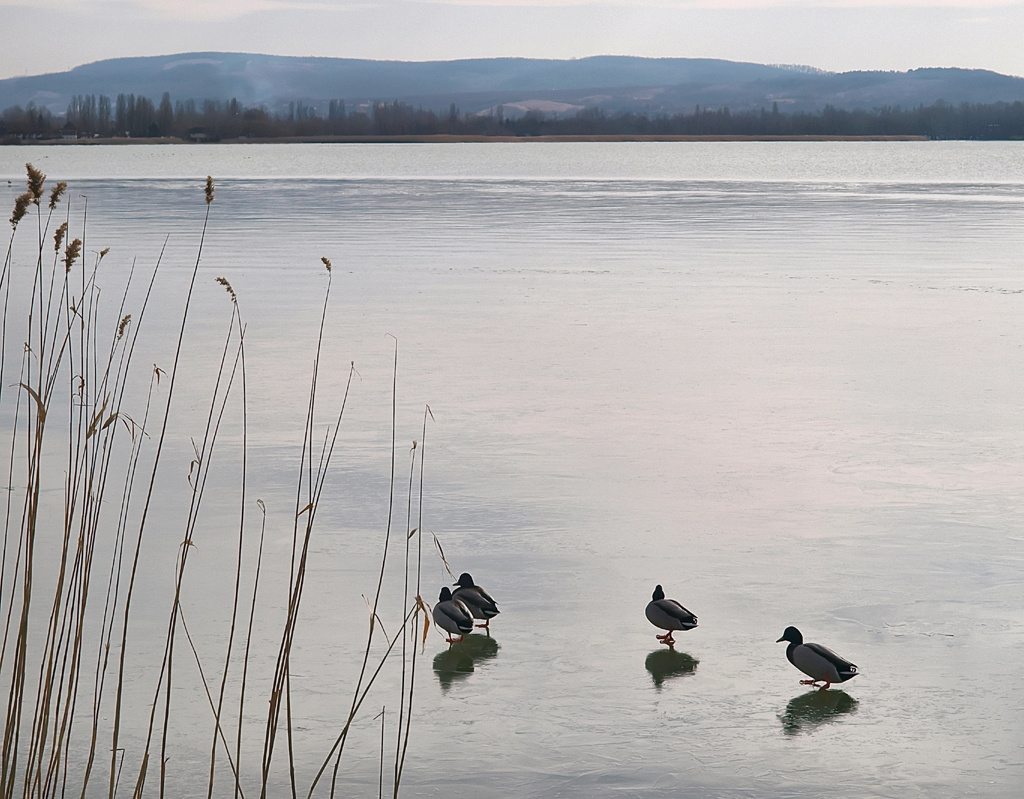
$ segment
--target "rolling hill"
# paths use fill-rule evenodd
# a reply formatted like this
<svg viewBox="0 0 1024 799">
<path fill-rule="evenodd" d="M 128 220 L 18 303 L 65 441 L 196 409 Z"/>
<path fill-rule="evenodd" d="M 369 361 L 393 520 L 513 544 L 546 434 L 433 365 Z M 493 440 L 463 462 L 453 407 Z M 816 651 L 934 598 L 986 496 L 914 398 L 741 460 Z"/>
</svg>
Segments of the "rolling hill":
<svg viewBox="0 0 1024 799">
<path fill-rule="evenodd" d="M 337 58 L 307 58 L 208 52 L 149 57 L 111 59 L 80 66 L 66 72 L 0 80 L 0 109 L 32 103 L 60 115 L 74 95 L 143 95 L 157 102 L 166 91 L 173 100 L 237 100 L 245 106 L 265 106 L 271 113 L 300 102 L 323 113 L 330 100 L 343 100 L 350 110 L 376 101 L 399 101 L 432 110 L 447 110 L 453 103 L 463 112 L 484 112 L 501 104 L 507 116 L 535 109 L 572 114 L 584 108 L 637 112 L 653 115 L 691 111 L 696 105 L 740 111 L 778 106 L 781 111 L 817 111 L 828 105 L 844 109 L 869 109 L 898 105 L 904 108 L 944 101 L 951 104 L 1024 101 L 1024 79 L 983 70 L 924 68 L 901 72 L 864 71 L 832 73 L 806 67 L 776 66 L 708 59 L 601 56 L 569 60 L 506 58 L 424 62 L 379 61 Z"/>
</svg>

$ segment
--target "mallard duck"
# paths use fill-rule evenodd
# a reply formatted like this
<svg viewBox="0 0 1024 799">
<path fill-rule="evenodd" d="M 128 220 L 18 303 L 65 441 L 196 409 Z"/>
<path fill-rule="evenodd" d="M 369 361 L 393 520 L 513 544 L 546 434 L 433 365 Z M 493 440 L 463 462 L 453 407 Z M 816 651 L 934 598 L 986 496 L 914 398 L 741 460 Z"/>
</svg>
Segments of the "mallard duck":
<svg viewBox="0 0 1024 799">
<path fill-rule="evenodd" d="M 473 630 L 473 617 L 471 612 L 464 602 L 458 599 L 453 599 L 452 593 L 448 587 L 442 587 L 438 603 L 433 607 L 432 615 L 436 625 L 450 634 L 447 641 L 450 645 L 459 641 Z M 451 637 L 458 634 L 459 638 Z"/>
<path fill-rule="evenodd" d="M 473 579 L 469 573 L 462 573 L 455 585 L 459 586 L 452 595 L 466 604 L 470 610 L 473 617 L 485 621 L 480 627 L 489 629 L 489 621 L 500 612 L 497 607 L 495 600 L 482 587 L 475 585 Z"/>
<path fill-rule="evenodd" d="M 660 584 L 655 587 L 652 597 L 652 601 L 647 605 L 645 613 L 648 620 L 655 626 L 669 631 L 664 635 L 657 635 L 657 639 L 670 646 L 674 646 L 673 630 L 690 630 L 697 626 L 697 617 L 675 600 L 667 599 Z"/>
<path fill-rule="evenodd" d="M 790 625 L 776 642 L 789 641 L 786 653 L 788 660 L 798 669 L 812 678 L 811 680 L 800 680 L 803 685 L 815 685 L 819 682 L 825 682 L 820 690 L 827 690 L 832 683 L 841 683 L 858 675 L 858 667 L 822 645 L 814 643 L 804 643 L 802 633 L 796 628 Z"/>
</svg>

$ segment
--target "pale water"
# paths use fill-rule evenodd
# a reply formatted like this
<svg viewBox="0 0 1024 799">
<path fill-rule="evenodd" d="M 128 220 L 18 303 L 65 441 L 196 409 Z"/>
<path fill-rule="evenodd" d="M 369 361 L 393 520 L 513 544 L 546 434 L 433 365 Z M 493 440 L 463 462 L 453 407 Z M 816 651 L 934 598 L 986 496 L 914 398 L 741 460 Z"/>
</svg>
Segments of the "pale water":
<svg viewBox="0 0 1024 799">
<path fill-rule="evenodd" d="M 279 637 L 303 415 L 326 275 L 320 256 L 335 264 L 319 399 L 326 421 L 336 410 L 352 360 L 357 371 L 317 526 L 292 679 L 298 784 L 307 787 L 343 723 L 360 659 L 387 517 L 393 357 L 398 348 L 398 473 L 390 584 L 400 579 L 411 441 L 420 439 L 428 404 L 422 528 L 437 537 L 454 572 L 470 571 L 500 602 L 490 641 L 479 635 L 452 649 L 431 629 L 418 675 L 403 796 L 630 797 L 1019 796 L 1024 782 L 1024 145 L 1012 143 L 531 144 L 1 148 L 5 207 L 23 190 L 24 161 L 69 184 L 73 220 L 88 200 L 88 250 L 110 246 L 99 277 L 119 285 L 133 260 L 148 271 L 169 235 L 142 364 L 166 367 L 202 224 L 202 179 L 212 173 L 217 187 L 186 344 L 187 380 L 180 385 L 139 608 L 132 730 L 137 735 L 152 700 L 183 520 L 191 444 L 201 431 L 231 307 L 215 276 L 231 281 L 246 319 L 251 497 L 268 505 L 267 568 L 256 635 L 246 794 L 255 796 L 266 684 Z M 223 484 L 210 488 L 183 604 L 206 669 L 219 676 L 228 614 L 210 599 L 230 597 L 237 518 L 238 413 L 219 448 Z M 174 796 L 205 790 L 212 725 L 190 653 L 182 649 L 168 769 Z M 340 769 L 341 795 L 376 796 L 380 708 L 386 704 L 387 758 L 393 758 L 397 666 L 370 695 Z M 808 693 L 776 640 L 789 624 L 859 664 L 861 675 L 826 694 Z M 643 613 L 656 583 L 698 615 L 700 624 L 667 653 Z M 430 603 L 452 579 L 426 537 L 423 594 Z M 278 748 L 273 796 L 287 791 L 286 754 Z M 401 606 L 391 599 L 381 614 L 390 633 Z M 231 794 L 225 765 L 217 793 Z M 15 241 L 30 252 L 30 226 Z"/>
</svg>

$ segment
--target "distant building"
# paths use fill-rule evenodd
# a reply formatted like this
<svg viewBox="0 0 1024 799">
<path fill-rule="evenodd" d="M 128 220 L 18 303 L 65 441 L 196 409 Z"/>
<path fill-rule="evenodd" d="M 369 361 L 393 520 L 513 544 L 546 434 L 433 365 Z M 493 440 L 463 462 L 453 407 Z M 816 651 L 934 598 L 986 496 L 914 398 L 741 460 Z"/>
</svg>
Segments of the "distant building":
<svg viewBox="0 0 1024 799">
<path fill-rule="evenodd" d="M 69 119 L 61 129 L 61 138 L 65 140 L 74 140 L 78 138 L 78 134 L 76 128 Z"/>
</svg>

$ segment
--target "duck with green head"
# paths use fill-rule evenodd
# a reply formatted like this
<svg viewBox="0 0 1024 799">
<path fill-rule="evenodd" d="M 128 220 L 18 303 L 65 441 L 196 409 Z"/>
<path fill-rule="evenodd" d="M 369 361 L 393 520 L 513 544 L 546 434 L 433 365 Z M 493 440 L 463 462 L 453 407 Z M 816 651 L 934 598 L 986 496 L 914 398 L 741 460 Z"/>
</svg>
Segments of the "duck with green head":
<svg viewBox="0 0 1024 799">
<path fill-rule="evenodd" d="M 826 647 L 815 643 L 804 643 L 801 631 L 790 625 L 776 643 L 784 641 L 789 642 L 786 652 L 787 658 L 793 665 L 813 679 L 799 681 L 805 685 L 815 685 L 822 681 L 821 691 L 828 689 L 832 683 L 841 683 L 858 675 L 858 667 Z"/>
<path fill-rule="evenodd" d="M 476 626 L 489 630 L 489 620 L 499 614 L 500 612 L 494 599 L 486 590 L 474 583 L 472 576 L 468 573 L 462 573 L 455 585 L 459 587 L 452 593 L 455 598 L 462 601 L 469 609 L 475 619 L 481 619 L 484 623 Z"/>
<path fill-rule="evenodd" d="M 448 587 L 443 587 L 440 592 L 439 600 L 432 610 L 432 614 L 435 624 L 441 629 L 449 633 L 447 641 L 450 645 L 460 641 L 473 630 L 473 619 L 471 611 L 461 600 L 454 598 Z M 456 634 L 459 638 L 453 638 Z"/>
</svg>

